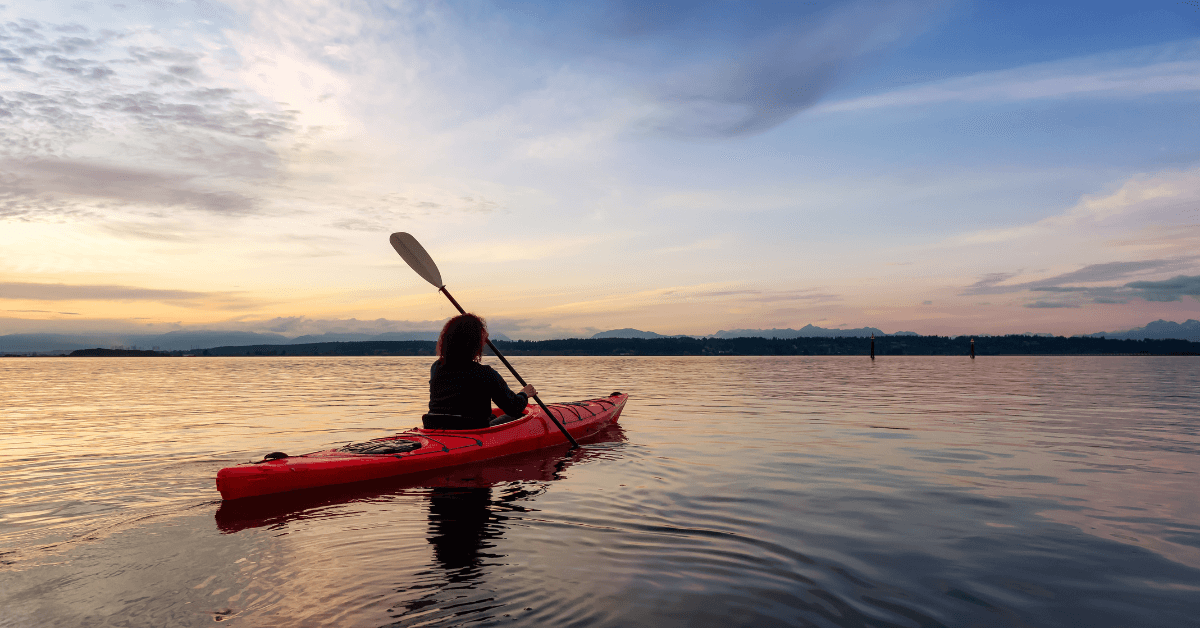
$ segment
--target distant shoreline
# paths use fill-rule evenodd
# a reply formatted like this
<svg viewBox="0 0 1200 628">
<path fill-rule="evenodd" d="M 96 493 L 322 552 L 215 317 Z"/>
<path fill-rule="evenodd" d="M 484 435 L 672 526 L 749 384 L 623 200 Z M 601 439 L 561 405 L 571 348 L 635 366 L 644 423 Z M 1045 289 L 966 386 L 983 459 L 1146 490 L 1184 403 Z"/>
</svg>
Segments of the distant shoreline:
<svg viewBox="0 0 1200 628">
<path fill-rule="evenodd" d="M 507 356 L 817 356 L 869 356 L 873 340 L 859 337 L 739 338 L 732 339 L 671 337 L 646 339 L 630 338 L 573 339 L 534 341 L 495 341 L 496 346 Z M 1127 355 L 1200 356 L 1200 342 L 1181 340 L 1124 340 L 1099 338 L 1010 335 L 974 337 L 976 356 Z M 129 349 L 88 349 L 73 351 L 65 357 L 167 357 L 202 356 L 434 356 L 436 342 L 419 341 L 376 341 L 226 346 L 180 351 L 152 351 Z M 875 356 L 965 356 L 969 354 L 971 337 L 915 336 L 887 336 L 874 339 Z M 6 354 L 1 357 L 63 357 L 51 354 Z"/>
</svg>

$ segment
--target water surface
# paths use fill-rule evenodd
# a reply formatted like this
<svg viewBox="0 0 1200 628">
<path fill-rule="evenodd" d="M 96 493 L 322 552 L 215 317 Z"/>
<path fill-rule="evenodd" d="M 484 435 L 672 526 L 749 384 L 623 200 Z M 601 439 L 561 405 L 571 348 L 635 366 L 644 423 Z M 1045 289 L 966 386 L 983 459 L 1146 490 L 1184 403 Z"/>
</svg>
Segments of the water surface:
<svg viewBox="0 0 1200 628">
<path fill-rule="evenodd" d="M 1200 366 L 1194 358 L 1119 357 L 881 358 L 516 358 L 516 365 L 550 402 L 582 399 L 620 390 L 632 395 L 619 424 L 572 453 L 561 449 L 426 476 L 222 506 L 212 480 L 218 469 L 276 450 L 300 453 L 392 433 L 418 424 L 427 388 L 428 358 L 271 358 L 52 358 L 0 360 L 0 604 L 3 626 L 211 625 L 214 620 L 248 626 L 582 625 L 587 626 L 1186 626 L 1200 617 L 1200 507 L 1195 488 L 1200 467 Z"/>
</svg>

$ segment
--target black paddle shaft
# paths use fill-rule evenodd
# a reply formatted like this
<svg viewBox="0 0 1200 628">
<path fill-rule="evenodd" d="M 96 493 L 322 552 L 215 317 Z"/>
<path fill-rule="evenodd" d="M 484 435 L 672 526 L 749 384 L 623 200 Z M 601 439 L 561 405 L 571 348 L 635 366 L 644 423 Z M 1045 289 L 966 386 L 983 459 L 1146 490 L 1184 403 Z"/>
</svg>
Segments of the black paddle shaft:
<svg viewBox="0 0 1200 628">
<path fill-rule="evenodd" d="M 569 441 L 573 447 L 578 448 L 579 444 L 558 420 L 537 395 L 533 395 L 533 399 Z M 503 363 L 523 387 L 528 385 L 511 364 L 488 338 L 487 345 L 492 351 Z M 467 314 L 461 306 L 448 291 L 445 286 L 441 286 L 439 289 L 450 301 L 461 314 Z"/>
</svg>

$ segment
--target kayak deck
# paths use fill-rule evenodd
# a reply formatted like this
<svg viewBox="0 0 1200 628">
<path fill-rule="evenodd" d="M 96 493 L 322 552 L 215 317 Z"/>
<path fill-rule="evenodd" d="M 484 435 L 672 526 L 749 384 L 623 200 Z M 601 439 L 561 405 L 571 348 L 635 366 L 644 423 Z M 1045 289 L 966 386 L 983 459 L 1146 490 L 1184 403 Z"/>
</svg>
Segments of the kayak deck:
<svg viewBox="0 0 1200 628">
<path fill-rule="evenodd" d="M 417 428 L 387 437 L 334 449 L 243 464 L 222 469 L 217 474 L 216 485 L 225 501 L 289 491 L 384 478 L 480 461 L 566 443 L 565 437 L 538 406 L 529 406 L 521 418 L 496 426 L 473 430 L 440 430 Z M 607 397 L 575 402 L 548 404 L 548 409 L 576 440 L 593 434 L 619 417 L 629 395 L 614 393 Z"/>
</svg>

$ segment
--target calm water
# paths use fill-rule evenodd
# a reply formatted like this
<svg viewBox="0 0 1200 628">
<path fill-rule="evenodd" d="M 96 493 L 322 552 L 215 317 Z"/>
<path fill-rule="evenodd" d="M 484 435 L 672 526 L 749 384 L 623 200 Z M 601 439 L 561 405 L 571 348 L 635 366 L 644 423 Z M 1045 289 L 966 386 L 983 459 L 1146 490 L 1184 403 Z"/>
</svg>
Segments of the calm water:
<svg viewBox="0 0 1200 628">
<path fill-rule="evenodd" d="M 417 425 L 426 393 L 428 358 L 0 359 L 0 626 L 202 626 L 218 621 L 245 626 L 440 626 L 479 625 L 656 626 L 1200 626 L 1200 362 L 1193 358 L 880 358 L 757 358 L 517 358 L 514 363 L 550 402 L 580 399 L 619 390 L 632 395 L 619 424 L 575 452 L 555 450 L 425 478 L 356 486 L 237 507 L 222 506 L 213 481 L 217 469 L 276 450 L 300 454 Z"/>
</svg>

